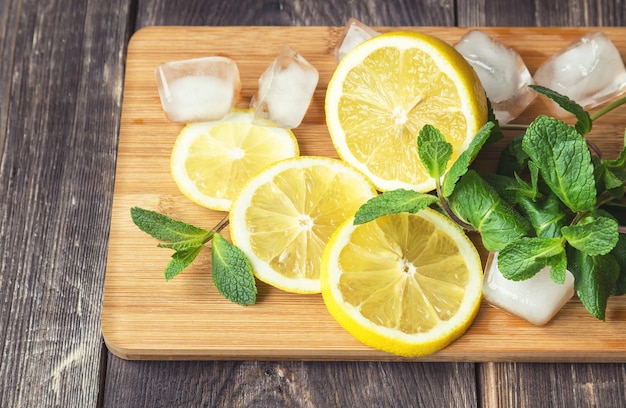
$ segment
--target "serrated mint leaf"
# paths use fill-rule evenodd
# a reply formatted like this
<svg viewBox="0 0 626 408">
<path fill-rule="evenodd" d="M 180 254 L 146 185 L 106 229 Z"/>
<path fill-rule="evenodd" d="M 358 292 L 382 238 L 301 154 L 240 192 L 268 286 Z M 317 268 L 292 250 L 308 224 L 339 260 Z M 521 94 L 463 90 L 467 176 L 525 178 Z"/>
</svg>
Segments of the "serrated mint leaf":
<svg viewBox="0 0 626 408">
<path fill-rule="evenodd" d="M 595 206 L 596 200 L 596 192 L 593 167 L 589 150 L 582 136 L 574 129 L 565 123 L 556 119 L 545 116 L 539 116 L 527 129 L 522 142 L 522 147 L 539 169 L 542 178 L 554 193 L 564 204 L 574 212 L 592 211 Z"/>
<path fill-rule="evenodd" d="M 626 148 L 624 148 L 620 153 L 616 159 L 614 159 L 606 160 L 606 164 L 609 169 L 618 170 L 622 170 L 626 169 Z"/>
<path fill-rule="evenodd" d="M 529 220 L 537 236 L 541 238 L 553 238 L 561 236 L 561 228 L 567 225 L 571 222 L 571 217 L 562 203 L 556 196 L 550 194 L 543 199 L 534 201 L 531 199 L 523 198 L 518 201 L 521 211 Z"/>
<path fill-rule="evenodd" d="M 199 246 L 197 247 L 193 247 L 186 250 L 180 251 L 175 252 L 171 257 L 171 259 L 166 268 L 164 272 L 165 279 L 169 281 L 180 273 L 184 269 L 191 264 L 200 252 L 203 246 Z"/>
<path fill-rule="evenodd" d="M 558 104 L 563 109 L 573 114 L 577 118 L 577 122 L 575 126 L 576 130 L 583 136 L 587 134 L 592 129 L 592 121 L 590 115 L 584 109 L 584 108 L 566 96 L 542 86 L 536 85 L 529 85 L 530 88 L 546 96 Z"/>
<path fill-rule="evenodd" d="M 541 270 L 545 266 L 558 265 L 564 255 L 565 250 L 561 238 L 549 238 L 525 237 L 508 245 L 498 254 L 498 267 L 505 278 L 516 281 L 529 279 Z"/>
<path fill-rule="evenodd" d="M 614 287 L 611 294 L 617 296 L 626 294 L 626 236 L 622 234 L 619 234 L 618 242 L 614 248 L 611 253 L 615 258 L 619 266 L 620 271 L 618 278 Z"/>
<path fill-rule="evenodd" d="M 573 248 L 568 254 L 568 267 L 575 278 L 575 289 L 579 298 L 585 307 L 587 311 L 600 320 L 605 320 L 605 313 L 608 299 L 614 289 L 620 273 L 620 268 L 618 262 L 612 254 L 593 256 L 587 255 Z"/>
<path fill-rule="evenodd" d="M 513 203 L 517 203 L 524 198 L 534 200 L 536 199 L 539 193 L 535 185 L 533 186 L 516 175 L 513 177 L 498 175 L 489 175 L 485 176 L 485 180 L 497 191 L 500 196 L 509 202 Z"/>
<path fill-rule="evenodd" d="M 487 183 L 473 170 L 469 170 L 458 182 L 453 194 L 449 198 L 449 204 L 452 211 L 455 215 L 478 230 L 481 236 L 483 244 L 487 250 L 498 251 L 526 234 L 531 227 L 526 220 L 503 200 L 491 186 Z"/>
<path fill-rule="evenodd" d="M 564 250 L 559 253 L 559 254 L 554 256 L 547 259 L 547 264 L 550 268 L 550 276 L 553 281 L 559 284 L 564 284 L 565 282 L 567 270 L 567 262 L 566 251 Z"/>
<path fill-rule="evenodd" d="M 161 241 L 170 242 L 201 240 L 205 240 L 210 233 L 205 230 L 180 221 L 175 220 L 167 216 L 154 211 L 143 209 L 139 207 L 131 207 L 131 218 L 140 230 L 150 235 L 154 238 Z"/>
<path fill-rule="evenodd" d="M 438 201 L 437 197 L 429 194 L 420 193 L 412 190 L 397 189 L 380 194 L 370 199 L 357 210 L 354 221 L 355 225 L 366 223 L 384 215 L 401 213 L 404 212 L 415 213 L 425 208 Z"/>
<path fill-rule="evenodd" d="M 174 242 L 172 243 L 160 243 L 156 246 L 160 248 L 165 248 L 172 249 L 176 251 L 184 251 L 200 247 L 204 244 L 204 241 L 199 239 L 193 239 L 191 240 Z"/>
<path fill-rule="evenodd" d="M 451 158 L 453 150 L 451 144 L 446 141 L 442 133 L 433 126 L 427 124 L 420 130 L 417 142 L 418 153 L 422 163 L 431 177 L 438 180 L 446 172 L 447 164 Z"/>
<path fill-rule="evenodd" d="M 526 170 L 529 157 L 522 149 L 522 136 L 518 136 L 511 140 L 511 141 L 505 148 L 500 155 L 498 163 L 497 174 L 513 177 L 516 174 L 522 174 Z"/>
<path fill-rule="evenodd" d="M 468 148 L 460 154 L 459 158 L 454 162 L 445 176 L 443 184 L 442 193 L 443 197 L 450 197 L 459 178 L 467 172 L 469 166 L 476 157 L 485 143 L 489 138 L 492 130 L 495 126 L 494 122 L 488 122 L 483 126 L 472 140 Z"/>
<path fill-rule="evenodd" d="M 242 306 L 253 305 L 256 301 L 257 289 L 251 266 L 244 253 L 237 247 L 231 244 L 219 234 L 214 234 L 212 246 L 212 278 L 215 286 L 219 293 L 227 299 Z"/>
<path fill-rule="evenodd" d="M 499 122 L 496 117 L 490 100 L 487 97 L 487 103 L 488 115 L 487 122 L 493 123 L 493 127 L 490 132 L 488 140 L 488 143 L 493 143 L 504 138 L 504 135 L 500 127 Z"/>
<path fill-rule="evenodd" d="M 616 245 L 618 238 L 618 225 L 615 220 L 607 217 L 597 216 L 587 216 L 574 225 L 562 227 L 561 231 L 563 236 L 571 246 L 588 255 L 603 255 L 609 253 Z"/>
</svg>

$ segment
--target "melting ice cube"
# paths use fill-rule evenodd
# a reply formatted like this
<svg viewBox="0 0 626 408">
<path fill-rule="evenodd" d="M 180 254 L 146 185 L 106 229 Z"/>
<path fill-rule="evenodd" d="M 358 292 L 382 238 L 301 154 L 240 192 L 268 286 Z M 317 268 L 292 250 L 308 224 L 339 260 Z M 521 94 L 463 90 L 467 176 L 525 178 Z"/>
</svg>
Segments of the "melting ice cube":
<svg viewBox="0 0 626 408">
<path fill-rule="evenodd" d="M 514 281 L 506 279 L 499 270 L 497 264 L 497 253 L 492 253 L 487 263 L 483 283 L 483 296 L 490 304 L 522 318 L 536 325 L 542 325 L 548 322 L 567 302 L 574 295 L 574 276 L 567 270 L 565 284 L 558 284 L 551 279 L 549 267 L 544 268 L 532 278 L 521 281 Z"/>
<path fill-rule="evenodd" d="M 309 106 L 319 79 L 318 71 L 293 49 L 289 45 L 285 44 L 276 58 L 259 79 L 259 88 L 257 94 L 253 96 L 250 104 L 256 111 L 256 117 L 269 120 L 285 128 L 294 128 L 300 125 Z"/>
<path fill-rule="evenodd" d="M 350 50 L 351 50 L 359 44 L 364 41 L 379 34 L 378 32 L 372 29 L 355 18 L 350 18 L 337 42 L 337 46 L 335 49 L 335 56 L 338 63 Z"/>
<path fill-rule="evenodd" d="M 238 99 L 241 86 L 239 73 L 236 63 L 229 58 L 217 56 L 194 59 L 168 62 L 159 65 L 156 69 L 156 81 L 163 109 L 169 119 L 175 122 L 195 122 L 215 120 L 221 119 L 231 111 Z"/>
<path fill-rule="evenodd" d="M 471 65 L 477 74 L 493 107 L 494 113 L 500 124 L 505 124 L 519 115 L 533 100 L 538 95 L 527 86 L 533 83 L 532 77 L 520 55 L 514 50 L 479 30 L 471 30 L 458 41 L 455 47 Z"/>
<path fill-rule="evenodd" d="M 618 50 L 608 37 L 600 32 L 591 32 L 562 49 L 540 66 L 534 76 L 535 83 L 541 85 L 567 96 L 585 108 L 592 108 L 602 104 L 626 92 L 626 68 Z M 565 116 L 566 112 L 553 103 L 554 115 Z"/>
</svg>

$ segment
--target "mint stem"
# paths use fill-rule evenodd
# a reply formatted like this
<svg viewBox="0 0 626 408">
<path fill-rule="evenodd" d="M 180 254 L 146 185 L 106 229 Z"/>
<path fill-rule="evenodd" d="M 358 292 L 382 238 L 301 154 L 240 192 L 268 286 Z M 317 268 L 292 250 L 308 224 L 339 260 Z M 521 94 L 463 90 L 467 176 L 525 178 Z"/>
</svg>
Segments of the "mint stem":
<svg viewBox="0 0 626 408">
<path fill-rule="evenodd" d="M 458 225 L 463 229 L 467 231 L 471 231 L 473 232 L 477 231 L 471 224 L 467 223 L 459 218 L 451 209 L 447 200 L 443 195 L 441 189 L 441 185 L 438 179 L 436 179 L 436 192 L 439 199 L 439 204 L 440 206 L 450 218 L 454 222 Z"/>
<path fill-rule="evenodd" d="M 206 243 L 212 239 L 215 233 L 218 233 L 226 227 L 229 223 L 229 216 L 227 215 L 219 221 L 211 230 L 212 233 L 207 236 L 203 241 L 203 244 Z"/>
<path fill-rule="evenodd" d="M 605 114 L 626 103 L 626 96 L 623 97 L 613 102 L 601 109 L 596 112 L 590 116 L 592 121 L 594 121 L 599 118 Z"/>
<path fill-rule="evenodd" d="M 518 124 L 505 124 L 499 126 L 501 130 L 527 130 L 529 126 L 530 125 Z"/>
</svg>

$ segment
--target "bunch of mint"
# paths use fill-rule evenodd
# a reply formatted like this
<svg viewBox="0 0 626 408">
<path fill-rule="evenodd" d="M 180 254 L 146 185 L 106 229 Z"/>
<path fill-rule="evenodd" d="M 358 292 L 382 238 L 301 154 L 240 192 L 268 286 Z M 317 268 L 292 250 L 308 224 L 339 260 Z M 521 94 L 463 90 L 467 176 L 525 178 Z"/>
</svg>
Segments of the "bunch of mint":
<svg viewBox="0 0 626 408">
<path fill-rule="evenodd" d="M 417 138 L 418 154 L 430 176 L 436 180 L 436 191 L 428 194 L 402 189 L 382 193 L 361 207 L 354 218 L 357 225 L 390 213 L 409 212 L 415 213 L 428 206 L 435 206 L 466 230 L 478 232 L 486 249 L 499 252 L 498 267 L 505 277 L 512 280 L 528 280 L 546 266 L 551 268 L 550 276 L 557 283 L 564 283 L 567 269 L 574 275 L 576 292 L 586 309 L 596 318 L 604 320 L 608 296 L 626 294 L 626 237 L 621 233 L 620 220 L 625 219 L 626 148 L 614 159 L 605 159 L 593 144 L 585 140 L 594 120 L 626 102 L 625 97 L 592 115 L 568 98 L 544 87 L 532 86 L 534 90 L 548 97 L 576 116 L 577 123 L 573 127 L 562 121 L 543 115 L 536 118 L 526 129 L 523 135 L 512 140 L 501 155 L 497 174 L 482 175 L 471 166 L 484 145 L 504 136 L 489 106 L 489 122 L 481 129 L 465 152 L 445 171 L 452 156 L 452 147 L 436 128 L 426 124 Z"/>
</svg>

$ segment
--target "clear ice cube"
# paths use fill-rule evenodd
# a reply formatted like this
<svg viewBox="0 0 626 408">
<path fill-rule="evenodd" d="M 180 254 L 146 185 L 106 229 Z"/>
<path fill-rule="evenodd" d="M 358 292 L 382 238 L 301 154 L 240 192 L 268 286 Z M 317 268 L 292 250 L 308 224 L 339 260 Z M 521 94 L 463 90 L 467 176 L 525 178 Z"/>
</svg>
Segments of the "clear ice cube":
<svg viewBox="0 0 626 408">
<path fill-rule="evenodd" d="M 348 52 L 361 43 L 379 34 L 378 32 L 354 18 L 350 18 L 344 28 L 342 33 L 339 38 L 335 50 L 336 61 L 339 62 Z"/>
<path fill-rule="evenodd" d="M 472 66 L 479 78 L 492 105 L 494 113 L 500 124 L 506 124 L 523 112 L 526 107 L 536 98 L 537 94 L 527 86 L 533 83 L 532 77 L 522 58 L 515 50 L 496 40 L 480 30 L 470 30 L 454 46 Z"/>
<path fill-rule="evenodd" d="M 587 109 L 598 106 L 626 93 L 626 70 L 619 52 L 615 46 L 605 34 L 600 32 L 591 32 L 563 48 L 540 66 L 534 76 L 534 80 L 538 84 L 565 95 Z M 568 114 L 557 105 L 552 103 L 553 114 L 562 117 Z"/>
<path fill-rule="evenodd" d="M 235 62 L 229 58 L 217 56 L 167 62 L 157 66 L 155 73 L 157 85 L 163 110 L 168 118 L 172 121 L 185 123 L 218 120 L 229 114 L 238 101 L 241 87 L 239 71 Z"/>
<path fill-rule="evenodd" d="M 259 79 L 259 90 L 252 98 L 250 104 L 256 111 L 255 115 L 257 122 L 262 124 L 266 119 L 286 128 L 294 128 L 300 125 L 309 107 L 319 79 L 318 71 L 299 54 L 286 43 L 276 58 Z"/>
<path fill-rule="evenodd" d="M 549 267 L 544 268 L 532 278 L 521 281 L 513 281 L 504 277 L 497 266 L 498 253 L 491 253 L 487 262 L 483 284 L 483 295 L 486 301 L 496 307 L 522 318 L 535 325 L 543 325 L 552 319 L 574 294 L 574 276 L 567 270 L 565 284 L 558 284 L 551 279 Z"/>
</svg>

